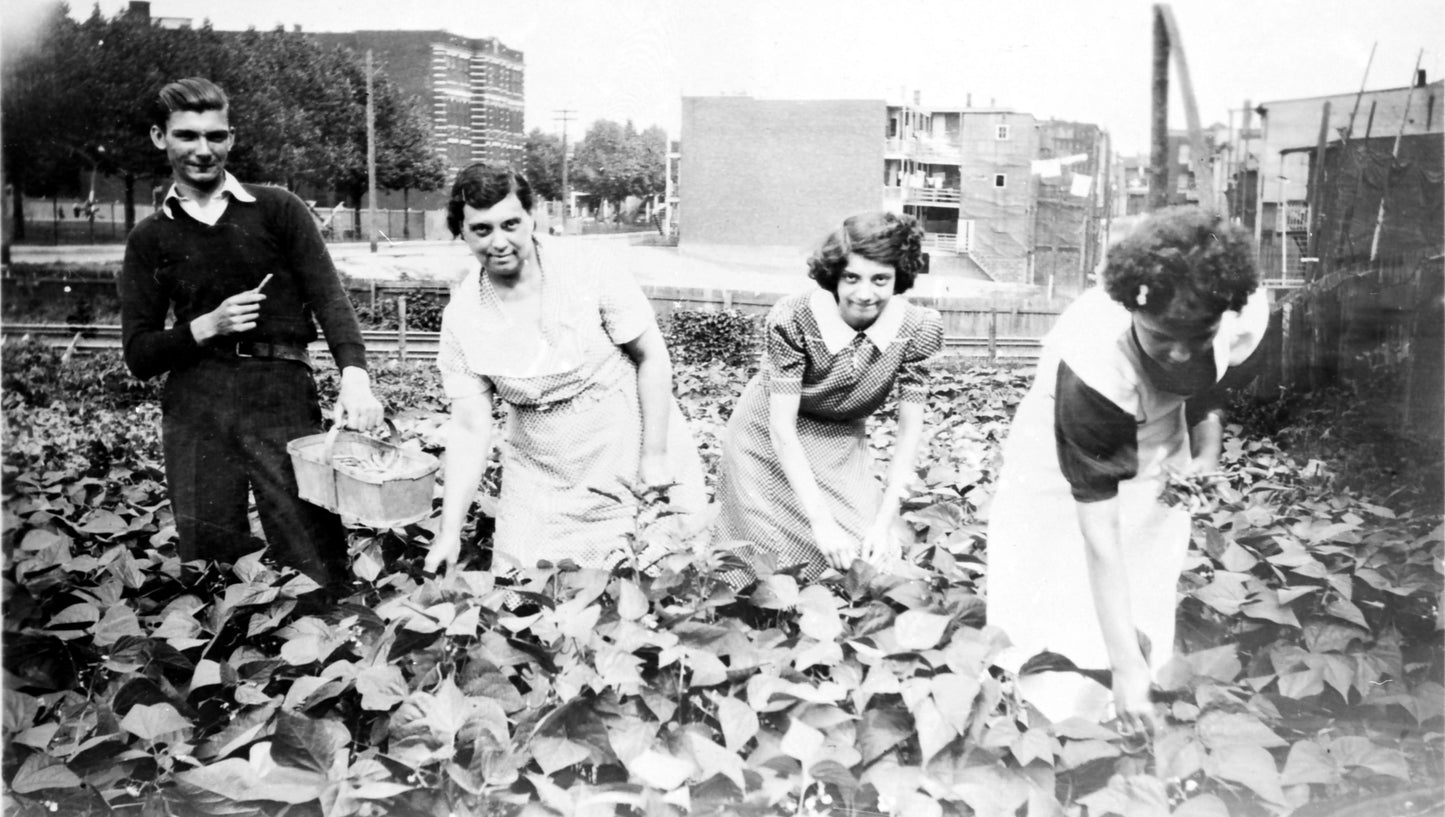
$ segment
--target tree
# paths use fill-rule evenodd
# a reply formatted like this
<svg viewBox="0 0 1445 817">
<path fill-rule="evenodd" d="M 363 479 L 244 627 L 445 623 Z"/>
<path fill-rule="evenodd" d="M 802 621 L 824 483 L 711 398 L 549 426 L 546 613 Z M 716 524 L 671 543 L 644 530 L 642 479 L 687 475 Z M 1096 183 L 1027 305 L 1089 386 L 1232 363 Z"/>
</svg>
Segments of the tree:
<svg viewBox="0 0 1445 817">
<path fill-rule="evenodd" d="M 536 194 L 543 199 L 560 200 L 563 194 L 561 178 L 563 151 L 561 139 L 558 135 L 543 133 L 539 128 L 535 128 L 527 135 L 524 145 L 523 172 Z"/>
<path fill-rule="evenodd" d="M 404 104 L 398 95 L 395 119 L 386 140 L 378 139 L 377 166 L 378 185 L 389 190 L 401 190 L 403 194 L 403 238 L 409 238 L 409 191 L 413 189 L 425 191 L 438 189 L 446 184 L 446 165 L 433 148 L 430 128 L 414 105 Z"/>
<path fill-rule="evenodd" d="M 623 126 L 609 120 L 597 120 L 588 130 L 578 148 L 574 163 L 580 186 L 617 207 L 629 196 L 648 198 L 661 194 L 665 191 L 666 137 L 661 128 L 653 127 L 639 134 L 630 120 Z"/>
</svg>

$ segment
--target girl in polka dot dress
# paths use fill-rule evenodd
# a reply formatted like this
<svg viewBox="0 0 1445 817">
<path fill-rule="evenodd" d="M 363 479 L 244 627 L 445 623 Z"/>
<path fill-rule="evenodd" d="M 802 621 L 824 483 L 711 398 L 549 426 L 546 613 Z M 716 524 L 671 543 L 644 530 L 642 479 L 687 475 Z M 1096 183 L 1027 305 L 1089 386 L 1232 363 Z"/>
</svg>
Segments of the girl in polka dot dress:
<svg viewBox="0 0 1445 817">
<path fill-rule="evenodd" d="M 629 534 L 636 530 L 637 505 L 628 483 L 655 486 L 670 484 L 673 510 L 694 511 L 705 505 L 701 461 L 671 392 L 671 363 L 649 302 L 629 274 L 592 265 L 585 255 L 542 254 L 533 236 L 532 193 L 525 178 L 510 169 L 475 163 L 458 174 L 447 209 L 449 229 L 464 239 L 479 264 L 456 285 L 444 314 L 438 363 L 445 393 L 452 400 L 441 523 L 424 565 L 429 571 L 457 562 L 461 531 L 491 450 L 493 400 L 509 405 L 497 523 L 493 541 L 493 570 L 499 572 L 569 559 L 584 567 L 607 568 L 626 557 Z"/>
<path fill-rule="evenodd" d="M 878 212 L 852 216 L 827 236 L 807 264 L 818 289 L 781 299 L 767 315 L 765 364 L 743 392 L 728 425 L 718 483 L 719 519 L 715 542 L 748 542 L 739 552 L 756 565 L 765 558 L 780 568 L 802 563 L 802 578 L 815 579 L 829 567 L 845 572 L 858 557 L 884 568 L 899 556 L 900 543 L 892 532 L 922 437 L 928 360 L 941 351 L 943 331 L 938 311 L 911 304 L 899 294 L 909 290 L 921 266 L 922 227 L 910 216 Z M 899 398 L 896 442 L 884 486 L 874 478 L 866 431 L 867 419 L 881 408 L 896 382 Z"/>
</svg>

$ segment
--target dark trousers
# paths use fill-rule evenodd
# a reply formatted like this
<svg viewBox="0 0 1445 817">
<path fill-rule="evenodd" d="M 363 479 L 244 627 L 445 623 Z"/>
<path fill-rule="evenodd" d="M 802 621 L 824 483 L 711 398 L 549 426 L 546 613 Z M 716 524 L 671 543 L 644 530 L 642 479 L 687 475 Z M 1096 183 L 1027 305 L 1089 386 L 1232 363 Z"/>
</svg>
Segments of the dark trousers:
<svg viewBox="0 0 1445 817">
<path fill-rule="evenodd" d="M 181 558 L 230 562 L 258 548 L 249 533 L 248 489 L 253 492 L 271 556 L 279 563 L 292 566 L 334 591 L 347 577 L 345 530 L 336 515 L 299 498 L 295 475 L 286 448 L 287 441 L 321 430 L 321 415 L 315 383 L 308 365 L 283 359 L 204 358 L 199 364 L 169 374 L 163 396 L 163 444 L 168 489 L 176 521 Z"/>
</svg>

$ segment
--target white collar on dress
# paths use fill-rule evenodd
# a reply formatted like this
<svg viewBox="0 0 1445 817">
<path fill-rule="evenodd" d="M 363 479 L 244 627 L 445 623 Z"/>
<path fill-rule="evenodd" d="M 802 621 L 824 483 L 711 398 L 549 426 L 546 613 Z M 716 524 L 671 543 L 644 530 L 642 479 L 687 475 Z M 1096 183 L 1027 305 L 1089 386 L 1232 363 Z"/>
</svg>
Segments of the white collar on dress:
<svg viewBox="0 0 1445 817">
<path fill-rule="evenodd" d="M 819 327 L 824 344 L 830 354 L 835 354 L 850 344 L 859 332 L 850 326 L 842 319 L 834 293 L 819 288 L 810 295 L 809 304 Z M 907 306 L 907 300 L 900 294 L 893 294 L 876 320 L 862 333 L 882 352 L 897 336 L 902 326 Z"/>
<path fill-rule="evenodd" d="M 225 178 L 221 189 L 217 195 L 228 195 L 235 200 L 246 203 L 252 203 L 256 201 L 255 197 L 245 189 L 238 179 L 228 172 L 225 172 Z M 190 201 L 182 192 L 180 188 L 173 181 L 162 202 L 162 210 L 167 217 L 174 218 L 174 213 L 171 208 L 172 202 L 180 203 L 181 202 Z"/>
</svg>

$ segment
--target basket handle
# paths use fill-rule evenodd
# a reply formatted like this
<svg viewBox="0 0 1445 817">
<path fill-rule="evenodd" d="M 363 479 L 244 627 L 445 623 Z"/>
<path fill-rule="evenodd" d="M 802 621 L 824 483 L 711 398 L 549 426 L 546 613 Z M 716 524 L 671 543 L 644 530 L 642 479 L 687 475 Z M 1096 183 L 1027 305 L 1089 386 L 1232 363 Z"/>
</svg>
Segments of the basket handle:
<svg viewBox="0 0 1445 817">
<path fill-rule="evenodd" d="M 342 411 L 338 405 L 337 412 L 338 418 L 327 433 L 322 450 L 322 462 L 331 466 L 334 447 L 340 433 L 343 429 Z M 387 430 L 387 440 L 393 439 L 397 436 L 398 431 L 392 418 L 383 417 Z"/>
</svg>

